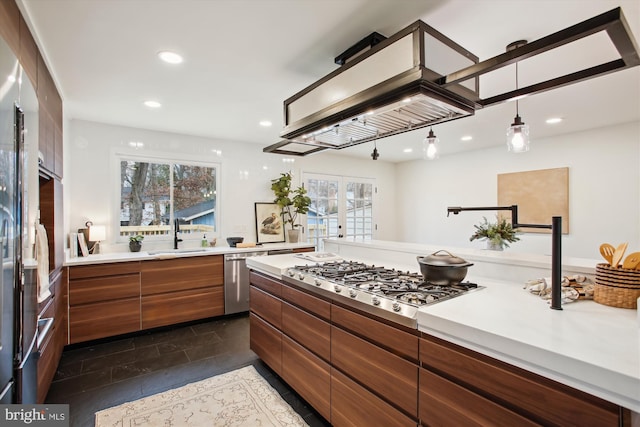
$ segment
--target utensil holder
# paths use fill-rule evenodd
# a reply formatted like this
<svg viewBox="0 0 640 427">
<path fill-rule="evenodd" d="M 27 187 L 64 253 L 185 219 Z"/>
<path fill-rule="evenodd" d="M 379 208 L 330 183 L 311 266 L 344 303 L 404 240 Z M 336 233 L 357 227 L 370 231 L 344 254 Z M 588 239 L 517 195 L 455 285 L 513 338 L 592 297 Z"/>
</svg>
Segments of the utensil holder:
<svg viewBox="0 0 640 427">
<path fill-rule="evenodd" d="M 597 264 L 594 291 L 594 301 L 605 305 L 622 308 L 638 309 L 638 298 L 640 298 L 640 270 L 635 270 L 611 267 L 610 265 L 602 263 L 603 264 Z"/>
</svg>

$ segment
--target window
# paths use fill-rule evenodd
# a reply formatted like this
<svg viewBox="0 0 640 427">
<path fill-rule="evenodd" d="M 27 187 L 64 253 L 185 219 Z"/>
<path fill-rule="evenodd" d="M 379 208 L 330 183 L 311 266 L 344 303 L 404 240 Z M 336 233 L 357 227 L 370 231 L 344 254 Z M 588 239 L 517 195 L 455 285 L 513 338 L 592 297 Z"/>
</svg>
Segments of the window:
<svg viewBox="0 0 640 427">
<path fill-rule="evenodd" d="M 323 238 L 347 237 L 362 241 L 373 239 L 374 224 L 373 213 L 373 202 L 375 186 L 374 180 L 365 178 L 356 178 L 310 174 L 304 174 L 305 186 L 312 201 L 307 217 L 307 231 L 308 241 L 314 244 L 318 250 L 323 250 Z"/>
<path fill-rule="evenodd" d="M 214 234 L 217 230 L 217 168 L 213 165 L 142 161 L 133 159 L 120 159 L 120 236 L 125 237 L 140 234 L 144 236 L 168 236 L 172 234 L 174 218 L 180 221 L 180 231 L 185 237 L 192 233 L 200 238 L 207 233 Z"/>
</svg>

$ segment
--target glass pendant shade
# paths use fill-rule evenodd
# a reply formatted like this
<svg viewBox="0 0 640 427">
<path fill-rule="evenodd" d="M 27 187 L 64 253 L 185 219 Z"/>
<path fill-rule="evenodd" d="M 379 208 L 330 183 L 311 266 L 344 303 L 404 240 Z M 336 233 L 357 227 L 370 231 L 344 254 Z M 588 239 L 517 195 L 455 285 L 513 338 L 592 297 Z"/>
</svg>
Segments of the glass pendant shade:
<svg viewBox="0 0 640 427">
<path fill-rule="evenodd" d="M 516 153 L 526 152 L 529 151 L 530 144 L 529 131 L 529 126 L 524 123 L 519 115 L 516 115 L 514 121 L 507 130 L 507 145 L 508 151 Z"/>
<path fill-rule="evenodd" d="M 431 129 L 430 130 L 428 135 L 423 141 L 423 159 L 428 160 L 433 160 L 439 158 L 437 143 L 439 143 L 439 139 L 435 135 Z"/>
</svg>

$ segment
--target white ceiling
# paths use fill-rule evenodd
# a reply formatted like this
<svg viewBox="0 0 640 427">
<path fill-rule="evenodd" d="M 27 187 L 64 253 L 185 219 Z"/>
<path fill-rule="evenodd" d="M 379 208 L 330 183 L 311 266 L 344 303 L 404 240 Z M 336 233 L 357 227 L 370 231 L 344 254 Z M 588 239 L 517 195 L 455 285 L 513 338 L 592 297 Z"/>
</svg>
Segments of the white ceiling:
<svg viewBox="0 0 640 427">
<path fill-rule="evenodd" d="M 640 2 L 636 0 L 185 0 L 18 0 L 63 96 L 66 117 L 226 140 L 256 143 L 264 147 L 279 141 L 284 100 L 337 68 L 332 59 L 374 30 L 388 37 L 419 18 L 484 60 L 504 52 L 505 45 L 520 39 L 532 41 L 621 5 L 636 42 L 640 34 Z M 532 140 L 618 123 L 640 120 L 640 66 L 520 100 L 520 116 L 531 126 Z M 505 132 L 515 114 L 515 104 L 508 103 L 479 110 L 475 116 L 439 125 L 433 129 L 441 141 L 441 155 L 503 144 Z M 588 40 L 571 51 L 519 65 L 521 81 L 558 68 L 562 58 L 600 62 L 600 39 Z M 396 162 L 419 158 L 424 129 L 377 141 L 380 159 Z M 481 96 L 487 96 L 494 86 L 514 80 L 512 68 L 495 77 L 481 80 Z M 169 49 L 184 55 L 184 63 L 172 66 L 159 61 L 155 53 Z M 338 152 L 342 154 L 368 157 L 372 149 L 372 142 Z M 564 122 L 553 126 L 543 123 L 550 116 L 563 116 Z M 158 100 L 164 106 L 154 110 L 142 105 L 148 99 Z M 274 122 L 270 129 L 258 124 L 262 119 Z M 473 135 L 472 142 L 460 142 L 462 135 Z M 412 147 L 412 154 L 402 151 Z"/>
</svg>

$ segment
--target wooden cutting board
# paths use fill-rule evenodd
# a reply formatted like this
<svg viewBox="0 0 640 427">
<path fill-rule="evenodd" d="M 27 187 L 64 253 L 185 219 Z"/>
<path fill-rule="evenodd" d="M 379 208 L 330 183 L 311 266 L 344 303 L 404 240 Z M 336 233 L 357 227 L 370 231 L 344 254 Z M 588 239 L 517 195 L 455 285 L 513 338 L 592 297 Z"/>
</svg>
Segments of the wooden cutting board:
<svg viewBox="0 0 640 427">
<path fill-rule="evenodd" d="M 256 243 L 237 243 L 236 246 L 238 248 L 247 248 L 256 247 Z"/>
</svg>

